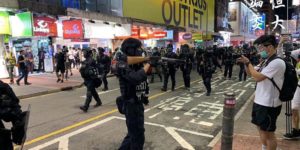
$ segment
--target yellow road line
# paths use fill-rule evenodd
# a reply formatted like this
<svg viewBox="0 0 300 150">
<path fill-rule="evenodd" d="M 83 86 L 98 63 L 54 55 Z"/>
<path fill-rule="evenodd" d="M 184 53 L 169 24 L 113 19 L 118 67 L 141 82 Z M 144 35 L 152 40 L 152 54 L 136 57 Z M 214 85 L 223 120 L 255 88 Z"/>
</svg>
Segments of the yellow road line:
<svg viewBox="0 0 300 150">
<path fill-rule="evenodd" d="M 66 127 L 55 131 L 45 135 L 41 136 L 29 141 L 24 144 L 25 146 L 28 145 L 35 143 L 48 138 L 62 133 L 70 130 L 75 128 L 86 124 L 99 119 L 111 114 L 112 114 L 118 111 L 117 109 L 114 109 L 110 111 L 99 115 L 83 121 L 77 123 Z M 166 94 L 167 93 L 171 91 L 169 91 L 165 92 L 159 93 L 150 97 L 149 96 L 149 100 L 153 99 L 159 96 Z M 192 82 L 190 83 L 192 84 L 196 82 L 200 81 L 201 80 L 197 80 Z M 177 89 L 182 87 L 185 85 L 182 85 L 176 88 Z"/>
</svg>

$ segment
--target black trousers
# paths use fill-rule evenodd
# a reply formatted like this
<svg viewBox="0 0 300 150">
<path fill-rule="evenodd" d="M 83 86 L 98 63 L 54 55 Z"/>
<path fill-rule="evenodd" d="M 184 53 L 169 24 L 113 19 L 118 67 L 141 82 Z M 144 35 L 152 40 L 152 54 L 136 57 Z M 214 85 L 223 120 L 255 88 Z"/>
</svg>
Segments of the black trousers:
<svg viewBox="0 0 300 150">
<path fill-rule="evenodd" d="M 229 75 L 228 77 L 231 78 L 232 76 L 232 74 L 233 64 L 225 64 L 225 68 L 224 75 L 225 79 L 227 76 L 227 72 Z"/>
<path fill-rule="evenodd" d="M 164 83 L 163 88 L 166 89 L 167 89 L 168 81 L 170 75 L 171 77 L 172 85 L 172 89 L 176 88 L 175 87 L 176 82 L 175 77 L 176 71 L 174 70 L 169 70 L 169 72 L 165 72 L 164 75 Z"/>
<path fill-rule="evenodd" d="M 24 77 L 24 83 L 28 83 L 27 78 L 28 80 L 28 70 L 26 69 L 20 69 L 21 76 L 17 79 L 17 82 L 21 82 L 19 81 L 22 80 Z"/>
<path fill-rule="evenodd" d="M 203 83 L 206 88 L 207 92 L 207 93 L 211 93 L 211 77 L 213 76 L 207 75 L 202 75 Z"/>
<path fill-rule="evenodd" d="M 84 107 L 89 108 L 90 102 L 91 104 L 92 97 L 94 97 L 94 98 L 97 103 L 97 104 L 101 103 L 101 100 L 97 92 L 94 84 L 92 80 L 88 81 L 84 81 L 86 82 L 84 83 L 87 89 L 86 98 L 85 102 Z"/>
<path fill-rule="evenodd" d="M 128 132 L 121 145 L 119 149 L 120 150 L 143 150 L 144 142 L 145 142 L 145 138 L 144 131 L 145 133 L 144 122 L 144 107 L 142 103 L 140 102 L 135 103 L 127 102 L 125 104 L 126 109 L 125 110 L 126 124 Z"/>
<path fill-rule="evenodd" d="M 186 88 L 190 88 L 190 77 L 191 69 L 185 69 L 183 70 L 182 70 L 184 82 Z"/>
<path fill-rule="evenodd" d="M 13 150 L 13 144 L 11 138 L 11 131 L 6 129 L 5 128 L 5 127 L 1 119 L 0 120 L 0 150 Z"/>
<path fill-rule="evenodd" d="M 45 71 L 44 64 L 44 59 L 39 59 L 38 67 L 38 71 Z"/>
<path fill-rule="evenodd" d="M 242 77 L 245 82 L 247 78 L 247 75 L 244 64 L 240 64 L 239 78 L 239 81 L 242 81 Z M 243 77 L 244 75 L 244 79 Z"/>
<path fill-rule="evenodd" d="M 102 80 L 104 85 L 104 89 L 105 87 L 107 90 L 108 86 L 107 75 L 107 73 L 105 73 L 102 75 Z"/>
<path fill-rule="evenodd" d="M 160 66 L 155 66 L 157 67 L 153 67 L 151 68 L 156 70 L 155 71 L 155 72 L 154 74 L 152 69 L 152 71 L 151 78 L 151 82 L 154 82 L 154 76 L 156 72 L 157 76 L 158 75 L 160 79 L 160 81 L 162 81 L 161 70 Z"/>
</svg>

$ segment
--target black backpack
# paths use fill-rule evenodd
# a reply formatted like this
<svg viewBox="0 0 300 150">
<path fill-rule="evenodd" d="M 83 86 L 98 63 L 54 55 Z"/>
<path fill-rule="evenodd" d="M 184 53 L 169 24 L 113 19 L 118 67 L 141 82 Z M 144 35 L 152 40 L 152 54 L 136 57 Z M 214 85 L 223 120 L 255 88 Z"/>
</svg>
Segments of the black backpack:
<svg viewBox="0 0 300 150">
<path fill-rule="evenodd" d="M 278 89 L 280 93 L 279 95 L 279 99 L 283 102 L 291 101 L 293 99 L 294 95 L 295 92 L 298 85 L 298 80 L 295 68 L 292 64 L 281 58 L 274 55 L 275 56 L 271 56 L 271 58 L 267 61 L 266 66 L 273 60 L 278 58 L 283 60 L 285 63 L 286 69 L 284 75 L 284 79 L 281 91 L 280 89 L 274 81 L 274 78 L 270 79 L 274 86 Z"/>
</svg>

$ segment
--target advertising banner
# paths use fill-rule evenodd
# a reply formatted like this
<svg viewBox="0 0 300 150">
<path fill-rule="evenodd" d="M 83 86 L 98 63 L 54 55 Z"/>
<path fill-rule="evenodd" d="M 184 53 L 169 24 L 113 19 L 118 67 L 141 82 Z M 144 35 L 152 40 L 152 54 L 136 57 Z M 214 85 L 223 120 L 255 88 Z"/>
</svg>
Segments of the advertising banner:
<svg viewBox="0 0 300 150">
<path fill-rule="evenodd" d="M 33 35 L 32 26 L 32 14 L 29 12 L 23 12 L 25 13 L 21 13 L 14 15 L 16 16 L 10 16 L 11 25 L 12 31 L 12 36 L 15 37 L 20 37 L 31 36 Z"/>
<path fill-rule="evenodd" d="M 55 19 L 48 17 L 34 17 L 34 29 L 33 27 L 34 32 L 34 36 L 57 36 L 57 26 L 55 22 L 56 22 L 56 19 Z"/>
<path fill-rule="evenodd" d="M 77 39 L 75 38 L 79 39 L 83 38 L 83 29 L 82 20 L 78 19 L 79 20 L 65 20 L 62 22 L 63 26 L 63 38 L 66 39 Z"/>
<path fill-rule="evenodd" d="M 208 31 L 214 31 L 214 16 L 215 0 L 191 0 L 187 1 L 177 0 L 127 0 L 123 2 L 123 17 L 129 17 L 144 20 L 151 22 L 168 25 L 171 25 L 179 27 L 189 28 L 193 29 L 197 31 L 206 31 L 206 24 L 208 24 Z"/>
<path fill-rule="evenodd" d="M 84 27 L 85 31 L 84 36 L 86 38 L 98 38 L 109 39 L 113 39 L 114 37 L 114 30 L 113 26 L 102 23 L 104 22 L 99 22 L 91 23 L 87 21 L 84 21 Z"/>
<path fill-rule="evenodd" d="M 0 30 L 0 34 L 11 34 L 11 31 L 9 21 L 9 14 L 7 12 L 1 11 L 0 12 L 0 28 L 1 26 Z"/>
</svg>

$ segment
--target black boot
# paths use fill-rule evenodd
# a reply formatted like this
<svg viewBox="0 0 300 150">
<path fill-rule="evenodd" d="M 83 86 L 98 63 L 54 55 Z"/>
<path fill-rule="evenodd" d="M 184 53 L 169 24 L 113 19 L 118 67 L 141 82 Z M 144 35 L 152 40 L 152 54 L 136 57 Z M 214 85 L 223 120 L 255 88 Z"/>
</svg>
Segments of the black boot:
<svg viewBox="0 0 300 150">
<path fill-rule="evenodd" d="M 88 108 L 84 106 L 80 106 L 80 108 L 83 112 L 87 112 Z"/>
</svg>

